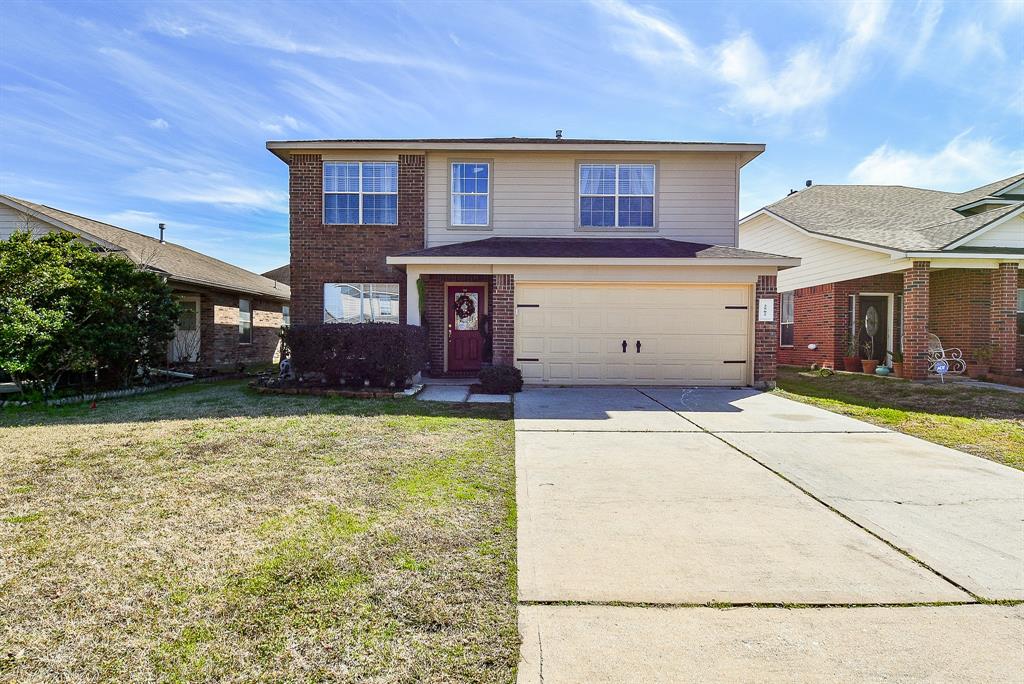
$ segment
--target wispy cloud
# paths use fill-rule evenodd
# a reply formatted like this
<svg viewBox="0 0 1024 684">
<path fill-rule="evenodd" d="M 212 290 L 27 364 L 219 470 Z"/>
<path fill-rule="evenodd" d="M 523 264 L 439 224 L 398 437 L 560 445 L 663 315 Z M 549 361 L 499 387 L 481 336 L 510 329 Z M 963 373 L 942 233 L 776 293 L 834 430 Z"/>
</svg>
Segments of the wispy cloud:
<svg viewBox="0 0 1024 684">
<path fill-rule="evenodd" d="M 287 193 L 280 190 L 240 184 L 237 178 L 228 173 L 193 171 L 181 171 L 162 168 L 147 168 L 129 176 L 124 182 L 124 189 L 130 194 L 166 202 L 196 203 L 243 210 L 261 210 L 282 213 L 287 213 Z"/>
<path fill-rule="evenodd" d="M 1019 173 L 1024 170 L 1024 147 L 1008 148 L 987 137 L 969 137 L 972 131 L 968 130 L 956 136 L 941 149 L 931 153 L 922 153 L 882 144 L 861 161 L 848 175 L 851 182 L 864 184 L 905 185 L 952 191 L 961 191 Z"/>
<path fill-rule="evenodd" d="M 282 134 L 289 130 L 297 131 L 302 127 L 298 120 L 289 115 L 283 115 L 259 122 L 260 128 L 267 132 L 275 134 Z"/>
<path fill-rule="evenodd" d="M 170 127 L 169 123 L 163 118 L 158 118 L 147 121 L 147 125 L 152 128 L 159 130 L 165 130 Z"/>
<path fill-rule="evenodd" d="M 814 41 L 795 44 L 784 58 L 776 59 L 767 55 L 753 34 L 747 31 L 714 45 L 698 46 L 683 29 L 667 18 L 620 0 L 606 0 L 593 3 L 600 12 L 615 22 L 610 30 L 622 38 L 616 48 L 654 67 L 663 68 L 667 65 L 684 68 L 715 79 L 722 85 L 730 108 L 760 116 L 786 115 L 825 103 L 846 88 L 862 70 L 866 53 L 877 42 L 885 23 L 889 7 L 887 2 L 853 3 L 848 6 L 843 24 L 843 34 L 839 42 Z"/>
<path fill-rule="evenodd" d="M 917 28 L 916 36 L 913 43 L 905 53 L 902 66 L 902 70 L 905 75 L 919 66 L 931 42 L 940 19 L 943 13 L 944 6 L 941 0 L 919 0 L 913 13 L 910 25 Z"/>
<path fill-rule="evenodd" d="M 999 37 L 978 22 L 968 21 L 958 27 L 952 36 L 952 44 L 960 53 L 964 61 L 971 62 L 979 58 L 987 58 L 1002 62 L 1006 60 L 1006 52 Z"/>
</svg>

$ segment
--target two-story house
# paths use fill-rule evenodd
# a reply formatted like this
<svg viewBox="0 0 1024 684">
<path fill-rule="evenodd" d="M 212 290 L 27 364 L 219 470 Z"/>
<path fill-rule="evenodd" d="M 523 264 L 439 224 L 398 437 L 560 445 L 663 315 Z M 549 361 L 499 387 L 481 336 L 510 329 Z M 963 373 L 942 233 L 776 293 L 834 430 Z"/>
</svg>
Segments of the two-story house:
<svg viewBox="0 0 1024 684">
<path fill-rule="evenodd" d="M 774 382 L 777 318 L 774 303 L 777 270 L 799 265 L 798 259 L 738 249 L 738 197 L 740 169 L 764 150 L 764 145 L 711 143 L 567 139 L 524 138 L 272 141 L 266 147 L 289 165 L 292 320 L 296 323 L 391 321 L 428 327 L 431 375 L 472 374 L 488 363 L 517 365 L 529 384 L 598 384 L 765 385 Z"/>
</svg>

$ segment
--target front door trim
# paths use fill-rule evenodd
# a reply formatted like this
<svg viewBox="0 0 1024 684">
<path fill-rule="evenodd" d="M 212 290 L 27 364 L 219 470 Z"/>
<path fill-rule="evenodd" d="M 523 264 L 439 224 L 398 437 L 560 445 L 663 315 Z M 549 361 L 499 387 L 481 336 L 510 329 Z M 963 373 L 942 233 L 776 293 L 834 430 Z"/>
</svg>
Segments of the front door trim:
<svg viewBox="0 0 1024 684">
<path fill-rule="evenodd" d="M 891 292 L 860 292 L 856 294 L 858 298 L 857 307 L 857 317 L 861 315 L 860 297 L 885 297 L 887 300 L 887 320 L 888 324 L 887 333 L 887 343 L 885 359 L 891 364 L 891 353 L 894 349 L 893 345 L 894 323 L 894 307 L 895 293 Z M 858 356 L 860 351 L 858 346 Z"/>
</svg>

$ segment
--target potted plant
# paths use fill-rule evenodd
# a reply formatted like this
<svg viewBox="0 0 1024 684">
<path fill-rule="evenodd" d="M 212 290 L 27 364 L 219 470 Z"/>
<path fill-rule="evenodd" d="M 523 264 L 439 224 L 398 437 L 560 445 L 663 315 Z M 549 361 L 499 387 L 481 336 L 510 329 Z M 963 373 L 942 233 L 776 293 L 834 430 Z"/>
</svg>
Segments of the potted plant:
<svg viewBox="0 0 1024 684">
<path fill-rule="evenodd" d="M 878 360 L 871 358 L 874 352 L 873 346 L 873 341 L 865 341 L 862 347 L 862 350 L 864 355 L 861 361 L 862 371 L 866 374 L 873 375 L 879 363 Z"/>
<path fill-rule="evenodd" d="M 856 340 L 856 334 L 851 337 L 849 333 L 845 333 L 843 340 L 845 348 L 845 355 L 843 358 L 843 367 L 846 372 L 856 372 L 861 369 Z"/>
<path fill-rule="evenodd" d="M 989 375 L 990 366 L 990 362 L 994 352 L 992 345 L 988 344 L 982 344 L 975 348 L 972 355 L 974 360 L 972 361 L 969 375 L 972 377 L 982 377 Z"/>
<path fill-rule="evenodd" d="M 897 377 L 903 377 L 903 373 L 904 357 L 902 351 L 898 350 L 890 352 L 890 354 L 892 361 L 893 374 Z"/>
</svg>

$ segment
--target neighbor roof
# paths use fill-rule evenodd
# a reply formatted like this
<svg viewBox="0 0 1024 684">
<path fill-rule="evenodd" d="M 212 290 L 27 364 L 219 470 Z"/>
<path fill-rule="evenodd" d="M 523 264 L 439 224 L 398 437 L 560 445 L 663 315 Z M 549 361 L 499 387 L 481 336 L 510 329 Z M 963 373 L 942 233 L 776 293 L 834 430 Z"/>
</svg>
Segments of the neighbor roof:
<svg viewBox="0 0 1024 684">
<path fill-rule="evenodd" d="M 1024 201 L 1014 200 L 995 209 L 967 216 L 955 211 L 959 207 L 988 197 L 1005 202 L 1006 198 L 995 194 L 1024 179 L 1024 173 L 960 193 L 954 193 L 900 186 L 860 185 L 815 185 L 768 205 L 765 210 L 809 232 L 896 250 L 939 251 L 994 222 L 1023 209 Z"/>
<path fill-rule="evenodd" d="M 170 280 L 238 292 L 256 294 L 278 299 L 288 299 L 291 293 L 288 286 L 180 245 L 159 240 L 139 233 L 51 207 L 6 195 L 0 195 L 0 199 L 47 222 L 95 241 L 109 251 L 119 251 L 134 262 L 156 271 L 164 272 Z"/>
<path fill-rule="evenodd" d="M 683 152 L 688 151 L 741 153 L 746 163 L 763 152 L 766 146 L 756 143 L 726 143 L 689 141 L 568 138 L 516 137 L 486 137 L 482 138 L 407 138 L 385 139 L 336 139 L 267 141 L 266 148 L 283 160 L 288 161 L 292 153 L 317 150 L 358 149 L 366 150 L 385 149 L 441 150 L 543 150 L 630 151 L 640 147 L 645 151 L 660 151 Z"/>
<path fill-rule="evenodd" d="M 400 254 L 398 258 L 486 258 L 505 259 L 514 258 L 537 259 L 739 259 L 762 260 L 789 259 L 782 256 L 730 247 L 680 241 L 663 238 L 547 238 L 525 237 L 494 237 L 480 240 L 450 244 Z"/>
</svg>

